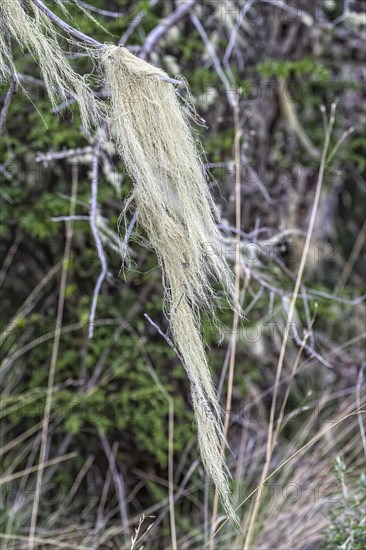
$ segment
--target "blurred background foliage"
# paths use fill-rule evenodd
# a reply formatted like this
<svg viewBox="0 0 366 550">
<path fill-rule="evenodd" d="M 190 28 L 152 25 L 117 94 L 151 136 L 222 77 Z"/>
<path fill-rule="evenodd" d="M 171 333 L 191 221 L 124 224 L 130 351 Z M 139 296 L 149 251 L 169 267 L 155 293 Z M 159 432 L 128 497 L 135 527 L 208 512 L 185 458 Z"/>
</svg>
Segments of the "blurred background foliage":
<svg viewBox="0 0 366 550">
<path fill-rule="evenodd" d="M 296 443 L 323 426 L 329 412 L 341 414 L 355 403 L 355 395 L 364 400 L 361 369 L 364 362 L 364 248 L 359 250 L 346 279 L 345 274 L 352 251 L 365 234 L 365 17 L 361 2 L 350 1 L 350 15 L 342 21 L 343 1 L 284 2 L 297 10 L 297 16 L 271 2 L 255 2 L 241 23 L 229 64 L 240 106 L 243 255 L 247 266 L 243 273 L 245 319 L 239 327 L 229 439 L 228 463 L 234 475 L 234 489 L 242 494 L 248 479 L 257 482 L 261 471 L 274 377 L 287 311 L 311 210 L 321 150 L 325 136 L 321 106 L 329 113 L 331 103 L 338 102 L 330 151 L 351 130 L 327 166 L 312 250 L 309 255 L 302 287 L 307 299 L 298 300 L 296 319 L 301 343 L 303 327 L 313 329 L 293 383 L 286 411 L 289 417 L 280 436 L 281 457 L 297 448 Z M 103 441 L 108 440 L 125 488 L 131 530 L 143 513 L 153 517 L 145 548 L 171 547 L 167 495 L 168 426 L 169 403 L 153 372 L 174 403 L 174 478 L 179 496 L 175 503 L 179 548 L 201 548 L 208 537 L 207 516 L 212 500 L 198 455 L 187 377 L 172 349 L 144 317 L 145 312 L 166 331 L 161 275 L 154 252 L 142 246 L 138 228 L 133 229 L 129 243 L 130 266 L 123 268 L 118 247 L 118 217 L 132 184 L 118 158 L 106 151 L 98 189 L 99 220 L 109 272 L 98 301 L 94 338 L 87 339 L 87 325 L 100 264 L 88 220 L 74 221 L 71 257 L 68 266 L 65 308 L 50 419 L 49 458 L 76 451 L 75 458 L 45 469 L 45 493 L 40 504 L 40 532 L 55 539 L 97 548 L 128 548 L 121 525 L 118 493 L 108 476 L 110 465 Z M 36 155 L 88 147 L 75 104 L 53 114 L 34 58 L 12 45 L 23 87 L 13 96 L 0 144 L 1 188 L 1 278 L 2 323 L 0 382 L 2 387 L 1 420 L 2 471 L 6 474 L 36 465 L 40 436 L 33 426 L 42 421 L 55 325 L 61 266 L 65 243 L 65 223 L 52 218 L 69 215 L 73 171 L 78 181 L 76 214 L 88 217 L 90 201 L 90 159 L 87 154 L 41 163 Z M 149 59 L 174 76 L 183 75 L 189 83 L 194 105 L 207 126 L 197 126 L 211 175 L 211 188 L 222 215 L 223 237 L 233 240 L 234 212 L 233 116 L 217 71 L 192 19 L 187 15 L 158 42 Z M 300 498 L 293 507 L 303 526 L 281 530 L 282 540 L 275 547 L 277 523 L 268 505 L 262 508 L 255 539 L 277 548 L 363 548 L 364 520 L 360 514 L 342 516 L 342 507 L 328 517 L 333 502 L 323 497 L 323 507 L 307 517 Z M 137 52 L 149 33 L 180 4 L 170 1 L 92 0 L 92 7 L 122 13 L 118 18 L 91 12 L 101 26 L 71 5 L 71 24 L 98 40 L 118 42 L 138 14 L 145 14 L 125 43 Z M 324 444 L 330 455 L 318 463 L 323 480 L 336 479 L 342 495 L 341 467 L 332 474 L 332 459 L 342 454 L 344 468 L 353 468 L 346 486 L 357 498 L 362 460 L 362 446 L 355 418 L 345 432 Z M 35 477 L 29 475 L 2 486 L 0 531 L 4 534 L 27 535 Z M 197 2 L 193 7 L 221 61 L 244 2 Z M 203 326 L 212 373 L 224 399 L 223 365 L 227 362 L 232 316 L 225 303 L 219 312 L 220 330 L 205 316 Z M 300 345 L 294 336 L 288 345 L 283 376 L 289 377 Z M 235 548 L 230 529 L 218 539 L 217 548 Z M 255 422 L 243 413 L 252 402 L 259 404 L 260 415 Z M 81 72 L 92 70 L 87 58 L 70 59 Z M 311 456 L 300 463 L 310 484 Z M 4 538 L 4 548 L 23 548 L 22 544 Z M 70 500 L 67 494 L 81 476 L 80 487 Z M 343 536 L 358 527 L 352 546 Z M 358 511 L 363 502 L 350 500 L 345 506 Z M 0 87 L 0 99 L 5 97 L 8 84 Z M 254 248 L 261 253 L 251 258 L 248 251 Z M 307 425 L 315 410 L 317 421 Z M 288 511 L 283 500 L 285 524 Z"/>
</svg>

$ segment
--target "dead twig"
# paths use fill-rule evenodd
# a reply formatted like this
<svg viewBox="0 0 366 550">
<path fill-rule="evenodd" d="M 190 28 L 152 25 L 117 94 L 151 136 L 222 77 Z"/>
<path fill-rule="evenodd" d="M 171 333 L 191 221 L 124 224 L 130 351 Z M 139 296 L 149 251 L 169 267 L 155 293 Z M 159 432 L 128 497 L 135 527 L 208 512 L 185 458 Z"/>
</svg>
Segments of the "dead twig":
<svg viewBox="0 0 366 550">
<path fill-rule="evenodd" d="M 188 0 L 182 3 L 178 8 L 167 17 L 160 22 L 150 33 L 146 38 L 144 42 L 143 46 L 139 54 L 140 58 L 145 60 L 148 59 L 151 53 L 156 46 L 159 41 L 164 37 L 171 28 L 181 21 L 184 17 L 193 7 L 197 2 L 197 0 Z"/>
</svg>

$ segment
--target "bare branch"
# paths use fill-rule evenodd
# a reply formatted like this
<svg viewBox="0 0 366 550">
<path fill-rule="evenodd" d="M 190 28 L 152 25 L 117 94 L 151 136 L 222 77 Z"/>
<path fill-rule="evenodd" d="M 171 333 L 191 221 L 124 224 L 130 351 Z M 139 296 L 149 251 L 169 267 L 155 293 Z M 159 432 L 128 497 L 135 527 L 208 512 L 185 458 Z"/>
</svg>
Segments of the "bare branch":
<svg viewBox="0 0 366 550">
<path fill-rule="evenodd" d="M 64 30 L 64 31 L 73 36 L 82 42 L 84 42 L 98 49 L 104 49 L 106 46 L 103 44 L 79 31 L 68 24 L 61 19 L 56 15 L 39 0 L 30 0 L 44 13 L 58 26 Z M 183 85 L 181 81 L 167 77 L 161 77 L 161 79 L 167 82 L 172 84 Z M 192 2 L 194 0 L 189 0 Z"/>
<path fill-rule="evenodd" d="M 39 0 L 31 0 L 34 4 L 58 26 L 63 29 L 67 33 L 84 42 L 99 49 L 104 48 L 104 45 L 92 38 L 72 27 L 61 19 L 56 15 L 47 7 Z"/>
<path fill-rule="evenodd" d="M 95 149 L 92 164 L 92 181 L 90 211 L 90 225 L 101 266 L 101 271 L 97 280 L 94 290 L 91 310 L 90 314 L 88 336 L 90 340 L 93 337 L 95 316 L 97 304 L 101 286 L 108 273 L 108 269 L 107 262 L 97 225 L 98 201 L 98 187 L 99 165 L 99 153 L 100 145 L 98 144 Z"/>
<path fill-rule="evenodd" d="M 150 33 L 147 37 L 145 41 L 139 56 L 142 59 L 147 60 L 153 50 L 157 44 L 167 33 L 171 28 L 181 21 L 184 17 L 192 8 L 197 2 L 197 0 L 189 0 L 183 3 L 173 12 L 167 17 L 160 22 Z"/>
</svg>

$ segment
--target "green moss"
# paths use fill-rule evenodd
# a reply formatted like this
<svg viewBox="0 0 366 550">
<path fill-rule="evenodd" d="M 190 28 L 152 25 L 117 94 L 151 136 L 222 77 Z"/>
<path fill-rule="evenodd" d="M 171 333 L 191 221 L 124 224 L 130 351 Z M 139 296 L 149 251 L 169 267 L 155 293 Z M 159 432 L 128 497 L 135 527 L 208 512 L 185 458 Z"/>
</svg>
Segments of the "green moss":
<svg viewBox="0 0 366 550">
<path fill-rule="evenodd" d="M 265 77 L 268 78 L 275 76 L 281 77 L 286 80 L 291 77 L 308 76 L 311 82 L 320 82 L 324 84 L 328 84 L 331 74 L 329 69 L 317 59 L 308 57 L 298 60 L 284 60 L 268 59 L 257 65 L 257 69 L 260 74 Z"/>
</svg>

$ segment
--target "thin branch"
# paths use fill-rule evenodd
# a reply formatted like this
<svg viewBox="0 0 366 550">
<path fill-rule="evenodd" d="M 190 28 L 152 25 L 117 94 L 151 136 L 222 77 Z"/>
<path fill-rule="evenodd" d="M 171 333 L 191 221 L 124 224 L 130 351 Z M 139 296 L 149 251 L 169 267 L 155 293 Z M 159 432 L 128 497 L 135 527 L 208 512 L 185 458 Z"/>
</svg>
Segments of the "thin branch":
<svg viewBox="0 0 366 550">
<path fill-rule="evenodd" d="M 165 340 L 168 344 L 173 350 L 176 354 L 180 360 L 182 360 L 177 349 L 175 347 L 173 343 L 167 334 L 165 334 L 162 330 L 151 318 L 147 313 L 144 313 L 144 316 L 148 321 L 157 331 Z"/>
<path fill-rule="evenodd" d="M 92 163 L 91 196 L 89 221 L 101 266 L 101 271 L 97 280 L 94 290 L 92 303 L 89 322 L 88 338 L 91 339 L 93 337 L 95 316 L 97 304 L 101 286 L 108 273 L 108 269 L 107 262 L 97 225 L 98 203 L 98 187 L 99 165 L 99 153 L 100 145 L 97 145 L 94 154 Z"/>
<path fill-rule="evenodd" d="M 173 12 L 167 17 L 160 22 L 150 33 L 147 37 L 142 48 L 140 52 L 139 57 L 144 60 L 148 59 L 151 53 L 154 49 L 159 41 L 164 37 L 171 28 L 181 21 L 184 17 L 192 8 L 197 2 L 197 0 L 189 0 L 184 2 Z"/>
<path fill-rule="evenodd" d="M 345 20 L 348 16 L 350 11 L 350 6 L 349 8 L 350 2 L 350 0 L 344 0 L 343 5 L 343 11 L 341 15 L 332 22 L 333 27 L 334 26 L 337 25 Z"/>
<path fill-rule="evenodd" d="M 5 125 L 6 118 L 10 107 L 11 102 L 15 93 L 16 93 L 18 86 L 18 82 L 14 79 L 13 78 L 4 100 L 3 105 L 3 106 L 0 112 L 0 136 L 3 134 Z"/>
<path fill-rule="evenodd" d="M 92 154 L 94 150 L 92 146 L 88 146 L 81 148 L 69 149 L 65 151 L 42 153 L 38 153 L 35 159 L 36 162 L 42 162 L 46 164 L 53 161 L 53 160 L 57 160 L 75 157 L 79 156 L 83 156 Z"/>
<path fill-rule="evenodd" d="M 196 28 L 200 35 L 214 64 L 217 73 L 225 88 L 228 101 L 230 105 L 234 110 L 236 101 L 236 92 L 226 75 L 222 67 L 214 47 L 207 34 L 203 26 L 197 16 L 193 12 L 191 15 L 191 19 Z"/>
<path fill-rule="evenodd" d="M 69 221 L 90 221 L 90 216 L 80 215 L 75 215 L 73 216 L 65 216 L 53 217 L 50 219 L 54 222 Z"/>
<path fill-rule="evenodd" d="M 52 108 L 50 112 L 53 113 L 60 113 L 65 109 L 66 109 L 77 102 L 77 98 L 75 97 L 70 97 L 70 98 L 64 101 L 60 104 Z M 111 93 L 104 90 L 97 92 L 94 93 L 94 96 L 98 98 L 106 98 L 110 97 Z"/>
<path fill-rule="evenodd" d="M 134 213 L 128 228 L 122 241 L 121 246 L 122 265 L 120 271 L 121 272 L 124 266 L 127 265 L 126 259 L 128 254 L 128 244 L 130 237 L 131 234 L 136 224 L 138 217 L 139 213 L 138 208 Z"/>
<path fill-rule="evenodd" d="M 311 333 L 311 328 L 314 322 L 310 322 L 307 329 L 308 333 L 304 342 L 300 336 L 297 329 L 296 324 L 291 324 L 284 327 L 284 334 L 287 340 L 289 339 L 288 333 L 288 329 L 291 328 L 296 344 L 300 347 L 307 351 L 311 356 L 322 364 L 329 369 L 334 369 L 334 366 L 314 349 L 309 345 L 306 342 L 309 337 Z M 289 311 L 283 299 L 284 309 L 288 315 Z"/>
<path fill-rule="evenodd" d="M 241 26 L 242 22 L 246 16 L 247 13 L 252 6 L 256 0 L 248 0 L 243 7 L 240 12 L 239 19 L 235 24 L 231 30 L 230 35 L 229 42 L 224 55 L 223 59 L 223 63 L 225 67 L 231 71 L 229 63 L 231 55 L 237 39 L 238 32 Z"/>
<path fill-rule="evenodd" d="M 307 12 L 302 10 L 297 7 L 287 3 L 281 0 L 259 0 L 260 2 L 268 4 L 287 12 L 293 16 L 298 20 L 308 27 L 314 26 L 314 18 Z"/>
<path fill-rule="evenodd" d="M 61 28 L 67 33 L 76 38 L 82 42 L 86 43 L 98 49 L 103 49 L 107 46 L 101 43 L 69 25 L 56 15 L 47 7 L 43 4 L 41 0 L 31 0 L 40 10 L 52 20 L 55 24 Z M 185 84 L 181 81 L 163 76 L 160 79 L 172 84 L 183 85 Z"/>
<path fill-rule="evenodd" d="M 77 4 L 78 4 L 82 7 L 99 15 L 106 17 L 114 18 L 117 19 L 122 17 L 126 14 L 125 13 L 119 12 L 113 12 L 95 7 L 81 0 L 76 0 Z"/>
<path fill-rule="evenodd" d="M 124 33 L 120 39 L 119 44 L 120 45 L 126 44 L 127 41 L 133 32 L 143 20 L 147 12 L 147 10 L 141 10 L 141 11 L 137 13 L 133 20 L 131 22 L 128 28 Z M 156 5 L 157 4 L 159 0 L 150 0 L 150 7 L 152 7 Z"/>
<path fill-rule="evenodd" d="M 131 549 L 129 550 L 134 550 L 136 546 L 149 531 L 154 524 L 154 523 L 150 524 L 147 528 L 143 535 L 138 538 L 140 533 L 141 526 L 143 522 L 145 519 L 145 515 L 143 514 L 139 521 L 137 528 L 135 530 L 135 535 L 131 537 Z M 154 516 L 146 516 L 149 517 L 149 518 Z"/>
<path fill-rule="evenodd" d="M 105 46 L 96 40 L 88 36 L 74 28 L 65 22 L 51 11 L 47 6 L 45 6 L 41 0 L 31 0 L 38 8 L 58 26 L 64 30 L 67 33 L 73 36 L 79 40 L 97 48 L 97 49 L 101 49 L 105 47 Z"/>
</svg>

